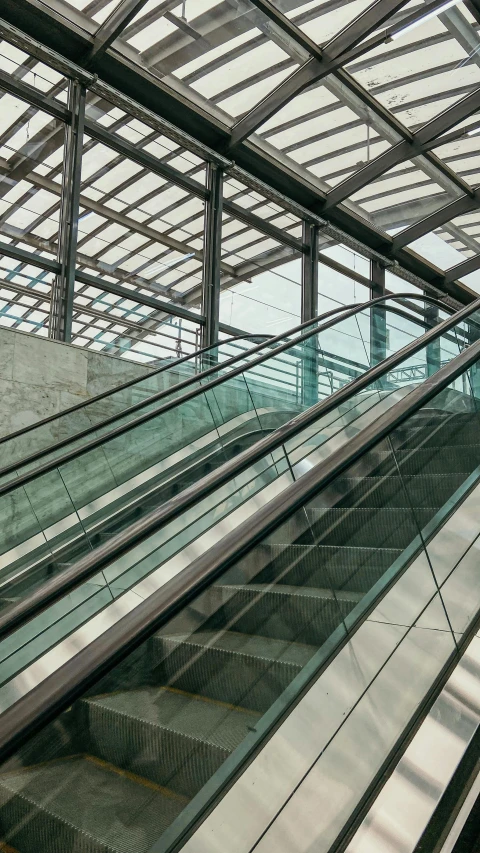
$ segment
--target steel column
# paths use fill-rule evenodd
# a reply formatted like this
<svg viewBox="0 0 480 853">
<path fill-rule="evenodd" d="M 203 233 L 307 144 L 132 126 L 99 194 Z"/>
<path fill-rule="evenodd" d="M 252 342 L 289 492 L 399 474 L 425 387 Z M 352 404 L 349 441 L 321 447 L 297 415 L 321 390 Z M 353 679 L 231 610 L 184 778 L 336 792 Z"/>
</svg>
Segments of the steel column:
<svg viewBox="0 0 480 853">
<path fill-rule="evenodd" d="M 434 374 L 440 369 L 441 363 L 441 342 L 439 338 L 428 344 L 426 349 L 427 369 L 427 376 L 430 376 Z M 426 303 L 425 308 L 425 318 L 427 322 L 433 326 L 437 325 L 440 322 L 438 306 Z"/>
<path fill-rule="evenodd" d="M 220 293 L 220 269 L 222 225 L 223 181 L 223 170 L 215 164 L 209 163 L 207 169 L 207 184 L 208 196 L 205 207 L 204 248 L 203 278 L 202 287 L 202 310 L 205 320 L 203 331 L 202 347 L 213 345 L 218 341 L 219 325 Z"/>
<path fill-rule="evenodd" d="M 384 304 L 370 308 L 370 365 L 373 366 L 385 359 L 387 354 L 387 338 L 386 309 Z M 386 291 L 385 282 L 385 267 L 377 261 L 371 260 L 371 294 L 372 298 L 385 295 Z"/>
<path fill-rule="evenodd" d="M 70 342 L 71 336 L 75 277 L 81 172 L 86 94 L 85 85 L 73 79 L 69 84 L 68 106 L 71 113 L 71 122 L 66 128 L 65 153 L 62 192 L 60 210 L 59 245 L 58 260 L 61 266 L 61 271 L 56 277 L 52 290 L 49 330 L 49 337 L 59 341 Z"/>
<path fill-rule="evenodd" d="M 301 322 L 305 322 L 318 316 L 318 262 L 319 258 L 318 233 L 318 226 L 303 219 L 302 230 L 302 236 L 304 248 L 302 260 Z M 302 381 L 302 401 L 305 406 L 311 406 L 318 402 L 318 376 L 319 364 L 318 339 L 314 337 L 306 341 L 303 346 L 302 367 L 301 373 Z"/>
<path fill-rule="evenodd" d="M 302 257 L 302 283 L 301 306 L 301 322 L 312 319 L 318 315 L 318 263 L 319 253 L 318 226 L 304 220 L 302 228 L 302 238 L 304 246 L 304 251 Z"/>
</svg>

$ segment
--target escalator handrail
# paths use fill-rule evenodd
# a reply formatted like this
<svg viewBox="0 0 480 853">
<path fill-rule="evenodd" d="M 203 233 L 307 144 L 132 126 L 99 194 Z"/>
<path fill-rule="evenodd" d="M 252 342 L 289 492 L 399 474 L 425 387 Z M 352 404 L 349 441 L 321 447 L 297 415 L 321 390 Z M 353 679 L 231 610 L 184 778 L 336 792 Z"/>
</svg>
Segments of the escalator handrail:
<svg viewBox="0 0 480 853">
<path fill-rule="evenodd" d="M 81 402 L 34 422 L 4 436 L 0 436 L 0 445 L 8 441 L 41 427 L 75 411 L 86 408 L 91 404 L 95 403 L 151 377 L 159 374 L 172 367 L 206 354 L 211 350 L 223 345 L 239 340 L 256 339 L 264 339 L 260 347 L 268 340 L 275 341 L 302 329 L 306 326 L 330 315 L 329 311 L 311 320 L 305 322 L 278 336 L 267 335 L 262 333 L 239 333 L 202 348 L 150 371 L 143 376 L 133 378 L 113 388 L 108 389 Z M 442 301 L 432 297 L 421 297 L 415 294 L 408 294 L 408 298 L 419 299 L 430 302 L 445 311 L 453 313 L 453 309 Z M 354 303 L 333 309 L 334 313 L 345 311 L 354 306 Z M 421 318 L 411 318 L 399 311 L 394 312 L 407 317 L 414 322 L 422 324 Z M 102 426 L 104 422 L 102 420 L 96 427 Z M 195 374 L 197 379 L 199 374 Z"/>
<path fill-rule="evenodd" d="M 8 493 L 21 485 L 25 485 L 37 477 L 49 472 L 71 460 L 78 458 L 90 450 L 106 443 L 141 424 L 169 411 L 181 403 L 189 401 L 222 383 L 227 379 L 231 379 L 275 356 L 302 343 L 337 324 L 371 307 L 390 300 L 400 300 L 413 297 L 410 294 L 387 294 L 364 303 L 333 309 L 293 329 L 293 333 L 307 326 L 308 331 L 265 352 L 265 343 L 248 350 L 248 356 L 260 350 L 260 354 L 245 365 L 244 363 L 232 368 L 227 375 L 222 374 L 218 375 L 219 367 L 215 365 L 202 372 L 179 383 L 171 388 L 158 392 L 118 413 L 69 437 L 56 442 L 54 449 L 50 446 L 39 450 L 17 462 L 7 465 L 0 469 L 0 478 L 14 472 L 18 475 L 6 484 L 0 485 L 0 496 Z M 106 434 L 93 438 L 80 447 L 76 447 L 19 476 L 17 472 L 57 450 L 73 443 L 120 419 L 133 412 L 171 396 L 172 392 L 186 389 L 192 385 L 196 386 L 179 397 L 177 396 L 156 408 L 114 428 Z M 245 352 L 221 363 L 221 369 L 230 368 L 236 363 L 244 359 Z M 275 344 L 279 340 L 283 340 L 289 332 L 269 339 L 269 345 Z M 204 378 L 216 373 L 217 377 L 204 384 L 198 384 L 199 378 Z M 448 320 L 460 315 L 477 302 L 463 308 Z M 413 296 L 424 301 L 430 297 Z M 339 312 L 343 312 L 340 317 L 335 317 Z"/>
<path fill-rule="evenodd" d="M 320 490 L 324 488 L 374 446 L 437 395 L 480 358 L 480 339 L 461 353 L 348 442 L 316 466 L 201 555 L 175 577 L 142 601 L 131 611 L 80 651 L 3 713 L 0 734 L 0 763 L 6 760 L 33 735 L 60 713 L 66 709 L 103 675 L 132 652 L 248 551 Z"/>
<path fill-rule="evenodd" d="M 0 613 L 0 640 L 11 633 L 28 620 L 94 575 L 113 560 L 119 558 L 138 542 L 171 522 L 194 505 L 257 462 L 280 447 L 292 437 L 376 381 L 459 322 L 459 315 L 472 313 L 480 308 L 480 299 L 478 299 L 396 353 L 386 359 L 323 400 L 306 410 L 200 480 L 125 529 L 63 571 L 44 583 L 19 602 L 10 606 L 4 613 Z M 413 391 L 408 396 L 408 400 L 412 398 Z"/>
<path fill-rule="evenodd" d="M 157 392 L 106 418 L 81 430 L 73 435 L 56 442 L 54 446 L 43 448 L 15 463 L 0 468 L 0 477 L 31 463 L 50 453 L 55 449 L 61 448 L 113 423 L 128 414 L 141 409 L 168 396 L 179 389 L 185 389 L 196 383 L 202 378 L 218 371 L 220 367 L 216 364 L 162 391 Z M 109 390 L 95 397 L 32 424 L 14 433 L 9 434 L 0 438 L 0 444 L 4 443 L 62 417 L 64 415 L 82 408 L 87 408 L 89 404 L 105 398 L 115 392 L 159 373 L 168 368 L 164 367 L 129 382 L 124 385 Z M 249 355 L 256 352 L 264 350 L 266 343 L 274 344 L 300 329 L 314 324 L 334 314 L 346 311 L 357 305 L 354 304 L 335 308 L 282 334 L 275 336 L 265 336 L 265 341 L 247 351 Z M 239 335 L 232 338 L 218 343 L 198 351 L 188 358 L 192 358 L 233 340 L 243 340 L 249 335 Z M 221 363 L 221 370 L 228 368 L 245 358 L 246 352 L 242 352 L 228 359 Z M 273 354 L 269 352 L 265 355 L 269 357 Z M 254 338 L 263 337 L 255 334 Z M 175 365 L 182 363 L 180 359 Z M 176 397 L 175 404 L 180 401 Z M 289 345 L 295 342 L 289 340 Z M 131 421 L 132 426 L 137 421 Z M 318 330 L 317 326 L 312 334 Z"/>
<path fill-rule="evenodd" d="M 171 368 L 208 353 L 208 351 L 238 340 L 253 339 L 263 339 L 267 341 L 274 336 L 262 334 L 245 333 L 234 335 L 174 360 L 157 368 L 150 370 L 141 377 L 135 377 L 117 386 L 105 390 L 100 393 L 60 411 L 34 422 L 6 435 L 0 437 L 0 445 L 12 439 L 41 427 L 74 412 L 87 407 L 116 393 L 159 374 Z"/>
</svg>

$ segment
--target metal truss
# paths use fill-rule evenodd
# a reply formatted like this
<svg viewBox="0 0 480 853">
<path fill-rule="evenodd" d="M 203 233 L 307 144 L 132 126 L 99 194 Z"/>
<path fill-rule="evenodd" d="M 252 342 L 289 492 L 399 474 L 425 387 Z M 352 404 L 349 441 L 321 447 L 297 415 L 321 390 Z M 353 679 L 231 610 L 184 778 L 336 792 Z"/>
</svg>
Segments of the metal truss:
<svg viewBox="0 0 480 853">
<path fill-rule="evenodd" d="M 153 12 L 141 12 L 146 0 L 122 0 L 100 26 L 71 11 L 70 21 L 57 15 L 64 0 L 50 0 L 52 11 L 33 0 L 5 0 L 0 36 L 68 78 L 43 91 L 32 85 L 27 62 L 13 75 L 0 70 L 0 88 L 49 117 L 3 170 L 0 199 L 14 186 L 25 182 L 29 187 L 6 214 L 0 212 L 0 231 L 10 242 L 4 243 L 4 256 L 19 261 L 17 273 L 36 262 L 29 251 L 42 248 L 38 266 L 55 277 L 50 308 L 50 335 L 69 340 L 74 311 L 75 282 L 155 310 L 144 321 L 124 320 L 147 330 L 170 314 L 204 328 L 204 339 L 213 342 L 219 332 L 219 297 L 221 290 L 273 268 L 291 257 L 302 257 L 303 315 L 314 310 L 316 281 L 315 268 L 319 248 L 336 242 L 355 247 L 381 269 L 389 268 L 420 286 L 467 303 L 474 295 L 458 279 L 480 268 L 480 243 L 451 220 L 478 210 L 479 193 L 446 158 L 432 152 L 465 138 L 465 124 L 480 108 L 480 86 L 455 93 L 455 101 L 419 127 L 409 129 L 351 74 L 369 53 L 443 4 L 432 0 L 405 11 L 406 0 L 377 0 L 321 46 L 308 37 L 303 18 L 294 15 L 299 0 L 224 0 L 214 18 L 206 13 L 191 24 L 171 12 L 179 3 L 161 1 Z M 269 143 L 269 132 L 255 133 L 301 93 L 320 85 L 355 116 L 351 130 L 366 124 L 374 144 L 388 147 L 329 187 Z M 284 52 L 286 77 L 234 122 L 228 122 L 221 110 L 176 78 L 174 86 L 170 77 L 183 61 L 198 61 L 212 31 L 219 46 L 223 26 L 241 35 L 256 26 L 259 46 L 269 42 Z M 424 204 L 410 204 L 367 215 L 360 208 L 365 190 L 373 201 L 390 195 L 381 185 L 407 160 L 421 173 L 443 193 Z M 474 255 L 444 271 L 405 247 L 438 228 L 446 230 L 450 240 Z M 160 41 L 144 50 L 138 63 L 129 41 L 162 16 L 176 28 L 166 51 Z M 467 49 L 478 37 L 472 24 L 454 8 L 440 18 L 454 38 Z M 51 203 L 26 229 L 11 226 L 11 210 L 33 209 L 42 193 L 48 193 Z M 105 162 L 85 178 L 82 172 L 93 151 L 106 152 Z M 114 192 L 100 194 L 96 188 L 116 169 L 121 179 Z M 38 169 L 59 151 L 66 133 L 67 142 L 63 166 Z M 84 92 L 85 116 L 79 103 L 58 96 L 65 90 Z M 391 237 L 381 228 L 398 219 L 404 230 Z M 143 124 L 141 134 L 134 140 L 130 130 L 132 118 Z M 128 203 L 115 200 L 133 198 L 134 188 L 144 182 L 146 192 Z M 57 218 L 59 233 L 38 233 Z M 83 153 L 72 144 L 83 125 Z M 96 229 L 81 230 L 86 217 L 95 217 Z M 139 247 L 123 252 L 126 233 Z M 155 199 L 161 196 L 172 201 L 155 211 Z M 222 56 L 211 64 L 217 74 L 222 74 Z M 231 98 L 244 90 L 242 79 L 231 90 Z M 18 124 L 28 127 L 28 110 Z M 321 141 L 318 135 L 308 141 L 312 148 Z M 160 270 L 152 280 L 151 269 L 156 263 Z M 310 158 L 313 166 L 322 162 L 320 156 Z M 201 315 L 190 309 L 203 304 Z M 85 306 L 93 318 L 97 309 Z M 174 143 L 168 151 L 162 140 Z"/>
</svg>

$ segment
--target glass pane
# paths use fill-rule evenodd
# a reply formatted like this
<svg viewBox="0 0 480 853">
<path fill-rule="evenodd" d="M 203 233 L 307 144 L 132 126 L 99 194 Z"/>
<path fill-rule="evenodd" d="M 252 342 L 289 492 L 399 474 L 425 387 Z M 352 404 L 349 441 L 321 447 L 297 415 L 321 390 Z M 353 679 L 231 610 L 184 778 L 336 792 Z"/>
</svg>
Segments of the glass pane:
<svg viewBox="0 0 480 853">
<path fill-rule="evenodd" d="M 291 354 L 298 360 L 298 345 L 294 344 L 282 356 L 278 365 L 272 357 L 271 385 L 260 384 L 254 368 L 205 392 L 187 403 L 184 417 L 181 404 L 158 420 L 146 420 L 136 433 L 134 454 L 123 434 L 97 448 L 91 454 L 65 464 L 59 469 L 87 535 L 57 549 L 52 558 L 36 563 L 34 572 L 31 565 L 35 550 L 24 556 L 25 579 L 33 586 L 45 581 L 47 568 L 49 573 L 61 571 L 64 563 L 75 559 L 88 548 L 100 544 L 221 463 L 234 456 L 272 429 L 309 404 L 296 399 L 287 404 L 287 390 L 292 374 L 284 369 Z M 405 369 L 389 374 L 302 428 L 271 455 L 245 471 L 193 510 L 188 511 L 160 533 L 160 542 L 156 535 L 106 573 L 99 586 L 109 585 L 110 595 L 119 595 L 144 578 L 147 585 L 135 594 L 144 597 L 164 582 L 165 572 L 176 572 L 187 554 L 199 553 L 195 550 L 217 540 L 224 516 L 229 516 L 230 526 L 239 517 L 245 517 L 288 485 L 292 477 L 298 478 L 379 417 L 428 375 L 427 370 L 439 370 L 440 361 L 428 363 L 429 345 L 406 363 Z M 40 617 L 36 629 L 48 645 L 49 639 L 43 636 L 44 622 Z M 204 544 L 189 551 L 194 540 L 205 536 Z M 25 584 L 14 593 L 17 598 L 24 596 L 27 588 Z M 463 339 L 456 349 L 451 350 L 450 359 L 464 347 Z M 83 477 L 85 465 L 91 466 L 87 483 Z M 15 587 L 7 578 L 6 586 L 11 594 Z M 311 392 L 313 387 L 307 383 L 300 390 Z M 31 484 L 37 489 L 41 487 L 41 478 Z M 276 401 L 282 388 L 282 408 Z M 95 604 L 88 594 L 90 613 Z M 63 610 L 58 616 L 59 622 L 66 616 Z M 312 358 L 312 349 L 302 355 Z M 422 515 L 422 526 L 430 519 Z M 74 619 L 82 621 L 78 612 Z"/>
</svg>

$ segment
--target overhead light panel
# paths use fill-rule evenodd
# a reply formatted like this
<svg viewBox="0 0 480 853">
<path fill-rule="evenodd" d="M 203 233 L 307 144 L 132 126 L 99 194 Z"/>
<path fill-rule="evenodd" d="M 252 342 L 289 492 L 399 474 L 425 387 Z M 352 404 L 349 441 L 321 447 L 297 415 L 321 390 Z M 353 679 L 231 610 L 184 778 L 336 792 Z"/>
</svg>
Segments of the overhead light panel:
<svg viewBox="0 0 480 853">
<path fill-rule="evenodd" d="M 394 40 L 399 38 L 408 32 L 419 26 L 428 20 L 436 17 L 450 8 L 458 4 L 461 0 L 447 0 L 447 1 L 435 9 L 399 30 L 390 34 L 390 38 Z"/>
</svg>

